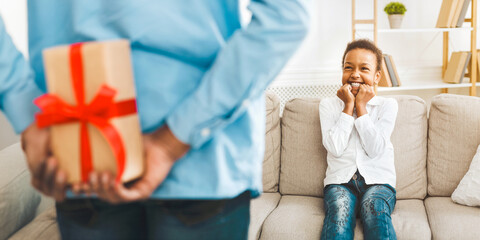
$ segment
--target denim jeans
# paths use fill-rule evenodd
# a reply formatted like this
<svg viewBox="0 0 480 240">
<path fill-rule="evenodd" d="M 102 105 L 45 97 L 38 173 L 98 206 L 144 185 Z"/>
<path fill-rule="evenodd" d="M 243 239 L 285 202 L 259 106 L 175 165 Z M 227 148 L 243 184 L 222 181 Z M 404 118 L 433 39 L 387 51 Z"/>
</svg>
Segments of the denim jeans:
<svg viewBox="0 0 480 240">
<path fill-rule="evenodd" d="M 247 239 L 249 222 L 250 192 L 246 191 L 234 199 L 222 200 L 154 200 L 117 205 L 112 205 L 97 199 L 73 199 L 56 204 L 58 221 L 62 239 L 142 239 L 243 239 Z"/>
<path fill-rule="evenodd" d="M 353 177 L 348 183 L 339 185 L 335 184 L 327 185 L 324 190 L 324 200 L 326 213 L 321 234 L 321 239 L 353 239 L 357 214 L 360 217 L 363 228 L 364 238 L 368 240 L 373 239 L 396 239 L 395 231 L 392 224 L 391 215 L 394 209 L 396 201 L 396 192 L 394 188 L 387 184 L 383 185 L 367 185 L 364 179 L 357 171 Z"/>
</svg>

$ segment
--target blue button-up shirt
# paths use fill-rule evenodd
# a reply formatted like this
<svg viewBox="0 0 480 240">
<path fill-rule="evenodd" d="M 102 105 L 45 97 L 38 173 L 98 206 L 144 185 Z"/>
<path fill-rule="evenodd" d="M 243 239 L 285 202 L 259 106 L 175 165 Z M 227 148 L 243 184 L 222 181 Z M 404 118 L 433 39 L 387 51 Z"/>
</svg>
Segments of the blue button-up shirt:
<svg viewBox="0 0 480 240">
<path fill-rule="evenodd" d="M 12 45 L 0 21 L 0 105 L 18 132 L 31 123 L 33 108 L 30 102 L 36 93 L 34 81 L 42 91 L 46 92 L 42 55 L 42 50 L 49 47 L 80 42 L 125 38 L 131 41 L 132 55 L 138 107 L 142 130 L 150 133 L 166 123 L 178 139 L 192 146 L 187 154 L 176 162 L 167 178 L 155 191 L 152 198 L 173 199 L 216 199 L 233 197 L 249 189 L 256 197 L 261 191 L 262 185 L 261 170 L 264 148 L 265 121 L 263 91 L 276 76 L 303 39 L 307 32 L 308 16 L 304 0 L 252 0 L 248 7 L 252 14 L 251 23 L 242 27 L 238 0 L 139 0 L 28 0 L 29 49 L 32 71 Z"/>
</svg>

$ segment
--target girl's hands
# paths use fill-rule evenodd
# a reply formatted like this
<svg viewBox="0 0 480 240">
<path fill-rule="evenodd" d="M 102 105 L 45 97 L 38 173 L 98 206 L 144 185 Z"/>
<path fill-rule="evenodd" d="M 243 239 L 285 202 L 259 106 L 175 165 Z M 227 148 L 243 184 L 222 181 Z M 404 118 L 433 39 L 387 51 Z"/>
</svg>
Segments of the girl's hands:
<svg viewBox="0 0 480 240">
<path fill-rule="evenodd" d="M 349 85 L 351 84 L 346 83 L 337 91 L 337 95 L 345 104 L 345 106 L 343 112 L 347 114 L 352 116 L 353 114 L 353 110 L 355 106 L 355 97 L 352 92 L 351 93 L 352 87 Z"/>
<path fill-rule="evenodd" d="M 355 106 L 357 110 L 357 116 L 359 117 L 367 113 L 366 109 L 366 105 L 375 95 L 373 87 L 369 85 L 363 84 L 361 85 L 360 86 L 359 91 L 355 99 Z"/>
</svg>

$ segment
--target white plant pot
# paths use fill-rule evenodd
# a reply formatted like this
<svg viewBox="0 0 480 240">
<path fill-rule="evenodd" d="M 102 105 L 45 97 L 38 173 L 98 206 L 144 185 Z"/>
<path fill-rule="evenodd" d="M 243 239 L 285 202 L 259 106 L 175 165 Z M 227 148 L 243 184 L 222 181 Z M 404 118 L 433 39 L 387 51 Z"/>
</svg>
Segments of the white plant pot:
<svg viewBox="0 0 480 240">
<path fill-rule="evenodd" d="M 401 25 L 403 18 L 404 15 L 398 14 L 394 14 L 392 15 L 388 15 L 390 26 L 390 28 L 394 29 L 402 27 L 401 26 Z"/>
</svg>

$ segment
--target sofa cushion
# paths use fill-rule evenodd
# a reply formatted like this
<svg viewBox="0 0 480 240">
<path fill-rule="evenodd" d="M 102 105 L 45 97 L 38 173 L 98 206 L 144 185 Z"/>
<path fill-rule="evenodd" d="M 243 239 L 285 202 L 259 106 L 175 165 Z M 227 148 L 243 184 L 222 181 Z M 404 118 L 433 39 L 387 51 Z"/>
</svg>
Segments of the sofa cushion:
<svg viewBox="0 0 480 240">
<path fill-rule="evenodd" d="M 261 232 L 262 227 L 265 220 L 269 215 L 277 206 L 280 200 L 281 196 L 278 192 L 276 193 L 264 193 L 258 198 L 252 200 L 250 208 L 250 223 L 248 237 L 249 240 L 255 240 L 259 239 Z"/>
<path fill-rule="evenodd" d="M 427 172 L 428 176 L 428 194 L 431 196 L 451 196 L 451 195 L 467 171 L 478 146 L 480 143 L 480 110 L 480 98 L 476 97 L 464 96 L 448 94 L 442 94 L 432 98 L 429 120 L 428 147 Z"/>
<path fill-rule="evenodd" d="M 450 197 L 430 197 L 425 200 L 425 205 L 431 229 L 433 235 L 433 239 L 441 240 L 442 239 L 478 239 L 479 235 L 480 217 L 480 208 L 476 207 L 470 207 L 457 204 L 452 201 Z"/>
<path fill-rule="evenodd" d="M 31 222 L 12 236 L 9 240 L 22 240 L 26 239 L 53 240 L 59 240 L 61 239 L 58 227 L 56 220 L 56 212 L 55 207 L 51 207 L 37 217 Z"/>
<path fill-rule="evenodd" d="M 35 213 L 35 217 L 39 216 L 41 214 L 46 210 L 52 207 L 53 206 L 55 206 L 55 200 L 52 198 L 45 195 L 41 195 L 41 198 L 40 203 L 39 203 Z"/>
<path fill-rule="evenodd" d="M 282 196 L 279 204 L 275 210 L 268 216 L 264 223 L 260 237 L 263 240 L 271 240 L 294 239 L 298 240 L 305 239 L 320 239 L 321 231 L 324 217 L 323 202 L 323 198 L 303 196 Z"/>
<path fill-rule="evenodd" d="M 319 99 L 298 98 L 291 100 L 285 104 L 283 115 L 281 120 L 282 138 L 280 173 L 280 191 L 282 195 L 287 194 L 310 196 L 314 196 L 318 197 L 323 196 L 323 183 L 327 166 L 326 159 L 327 151 L 323 148 L 319 117 Z"/>
<path fill-rule="evenodd" d="M 414 96 L 400 95 L 398 96 L 389 96 L 396 99 L 398 103 L 398 112 L 395 127 L 391 137 L 391 141 L 394 147 L 395 157 L 395 164 L 397 180 L 396 183 L 397 199 L 425 199 L 427 188 L 426 162 L 427 146 L 427 133 L 428 129 L 427 122 L 427 105 L 421 98 Z"/>
<path fill-rule="evenodd" d="M 0 151 L 0 169 L 4 170 L 0 176 L 0 239 L 5 239 L 30 221 L 35 215 L 35 211 L 40 201 L 40 195 L 32 187 L 30 182 L 30 173 L 28 169 L 24 155 L 19 144 L 17 143 L 6 148 Z"/>
<path fill-rule="evenodd" d="M 266 239 L 270 240 L 277 239 L 320 239 L 321 232 L 325 215 L 323 198 L 296 196 L 282 196 L 279 205 L 267 218 L 263 226 L 260 239 Z M 398 239 L 431 239 L 431 234 L 425 209 L 422 200 L 398 200 L 394 211 L 392 214 L 392 220 Z M 363 234 L 360 219 L 357 219 L 355 231 L 355 239 L 363 239 Z"/>
<path fill-rule="evenodd" d="M 392 214 L 392 220 L 396 233 L 398 239 L 432 239 L 431 228 L 430 230 L 428 219 L 425 208 L 423 200 L 412 199 L 410 200 L 397 200 L 395 208 Z"/>
<path fill-rule="evenodd" d="M 262 176 L 263 186 L 263 192 L 278 192 L 278 188 L 280 167 L 280 143 L 281 139 L 280 122 L 280 102 L 277 96 L 274 93 L 268 92 L 266 94 L 266 122 L 265 145 L 265 151 L 263 163 L 263 172 Z"/>
<path fill-rule="evenodd" d="M 318 109 L 319 99 L 298 98 L 286 103 L 281 122 L 282 126 L 281 170 L 280 175 L 280 193 L 286 194 L 323 197 L 323 182 L 327 165 L 326 160 L 327 151 L 323 147 Z M 427 107 L 423 100 L 414 96 L 392 96 L 398 101 L 399 111 L 395 127 L 391 138 L 395 151 L 395 164 L 397 176 L 397 199 L 424 199 L 426 192 L 426 169 Z"/>
</svg>

